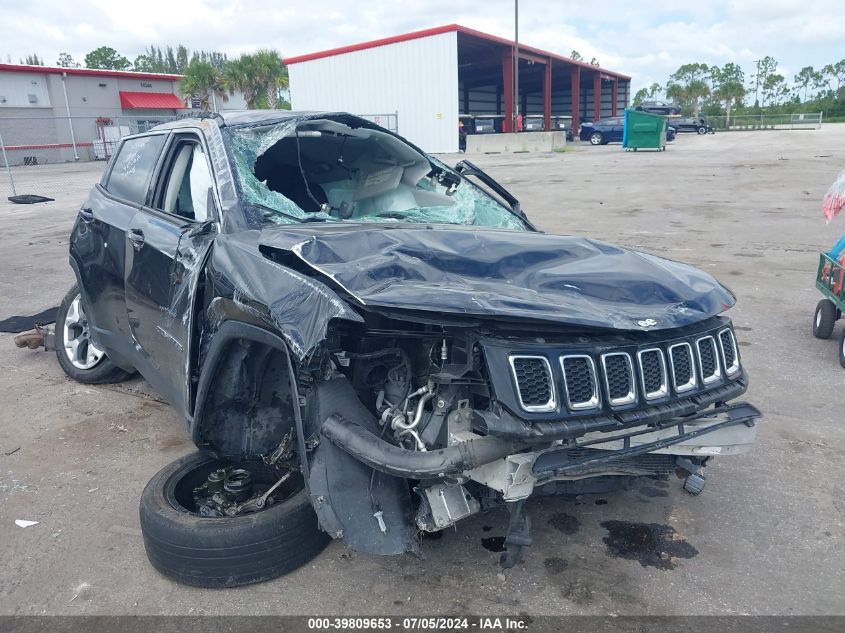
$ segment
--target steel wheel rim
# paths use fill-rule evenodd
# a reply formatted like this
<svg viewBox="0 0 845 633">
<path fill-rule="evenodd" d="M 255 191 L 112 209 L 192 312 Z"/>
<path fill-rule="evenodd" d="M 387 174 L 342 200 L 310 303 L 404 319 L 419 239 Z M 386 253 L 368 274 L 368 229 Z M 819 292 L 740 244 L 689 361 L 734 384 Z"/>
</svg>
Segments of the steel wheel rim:
<svg viewBox="0 0 845 633">
<path fill-rule="evenodd" d="M 63 336 L 65 352 L 72 365 L 78 369 L 87 370 L 96 366 L 105 356 L 104 352 L 94 345 L 90 338 L 89 324 L 82 305 L 81 294 L 78 294 L 71 303 L 65 316 L 63 327 Z"/>
<path fill-rule="evenodd" d="M 822 319 L 822 315 L 821 310 L 818 310 L 816 314 L 816 329 L 819 329 L 821 324 Z"/>
</svg>

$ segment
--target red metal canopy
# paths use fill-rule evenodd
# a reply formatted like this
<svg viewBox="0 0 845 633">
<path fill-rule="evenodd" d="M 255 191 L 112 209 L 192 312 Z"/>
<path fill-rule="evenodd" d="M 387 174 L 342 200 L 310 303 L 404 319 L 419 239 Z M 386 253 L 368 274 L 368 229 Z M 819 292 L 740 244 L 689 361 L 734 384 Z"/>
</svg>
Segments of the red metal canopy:
<svg viewBox="0 0 845 633">
<path fill-rule="evenodd" d="M 137 92 L 119 91 L 121 106 L 124 109 L 184 109 L 185 105 L 177 95 L 170 93 Z"/>
</svg>

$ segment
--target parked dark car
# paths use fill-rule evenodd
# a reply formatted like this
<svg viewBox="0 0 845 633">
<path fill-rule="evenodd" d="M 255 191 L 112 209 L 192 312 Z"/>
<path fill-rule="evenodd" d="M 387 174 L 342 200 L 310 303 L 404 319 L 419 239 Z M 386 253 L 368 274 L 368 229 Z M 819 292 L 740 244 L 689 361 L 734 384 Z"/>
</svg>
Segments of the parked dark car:
<svg viewBox="0 0 845 633">
<path fill-rule="evenodd" d="M 681 113 L 682 109 L 680 105 L 662 101 L 655 100 L 651 101 L 644 101 L 634 107 L 636 110 L 666 115 L 675 115 Z"/>
<path fill-rule="evenodd" d="M 349 114 L 251 111 L 169 123 L 123 140 L 102 178 L 81 207 L 70 238 L 70 263 L 77 281 L 62 303 L 56 329 L 59 362 L 70 377 L 89 383 L 115 382 L 139 371 L 178 411 L 199 451 L 176 461 L 151 478 L 140 499 L 140 523 L 147 555 L 155 569 L 183 583 L 215 587 L 240 585 L 272 578 L 305 564 L 334 537 L 359 551 L 389 555 L 419 550 L 419 532 L 439 532 L 480 511 L 504 504 L 511 514 L 502 565 L 514 566 L 532 540 L 524 503 L 530 496 L 579 494 L 628 487 L 634 477 L 682 473 L 686 490 L 698 494 L 705 483 L 701 470 L 713 457 L 749 450 L 759 411 L 735 399 L 746 391 L 747 380 L 731 321 L 722 314 L 736 302 L 730 290 L 694 267 L 586 238 L 539 233 L 511 193 L 467 160 L 452 169 L 386 129 Z"/>
<path fill-rule="evenodd" d="M 613 142 L 622 142 L 623 138 L 625 117 L 623 116 L 600 120 L 596 122 L 586 122 L 581 125 L 579 136 L 581 141 L 589 142 L 592 145 L 603 145 Z M 667 128 L 667 141 L 673 141 L 677 132 L 671 124 Z"/>
<path fill-rule="evenodd" d="M 705 116 L 700 116 L 697 118 L 693 117 L 681 118 L 675 118 L 671 119 L 671 125 L 676 128 L 678 132 L 694 132 L 700 135 L 703 135 L 709 133 L 715 133 L 715 131 L 709 123 Z"/>
</svg>

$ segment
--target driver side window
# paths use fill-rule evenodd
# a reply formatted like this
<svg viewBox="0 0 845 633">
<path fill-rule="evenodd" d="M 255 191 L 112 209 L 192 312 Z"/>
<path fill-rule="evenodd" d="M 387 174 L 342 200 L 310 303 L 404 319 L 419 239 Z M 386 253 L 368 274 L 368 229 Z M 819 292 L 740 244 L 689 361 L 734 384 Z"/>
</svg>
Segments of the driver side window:
<svg viewBox="0 0 845 633">
<path fill-rule="evenodd" d="M 211 212 L 208 206 L 209 190 L 212 186 L 211 175 L 203 148 L 197 139 L 191 135 L 177 140 L 170 154 L 169 163 L 165 170 L 166 178 L 158 193 L 155 206 L 158 210 L 192 221 L 202 222 L 210 218 Z"/>
</svg>

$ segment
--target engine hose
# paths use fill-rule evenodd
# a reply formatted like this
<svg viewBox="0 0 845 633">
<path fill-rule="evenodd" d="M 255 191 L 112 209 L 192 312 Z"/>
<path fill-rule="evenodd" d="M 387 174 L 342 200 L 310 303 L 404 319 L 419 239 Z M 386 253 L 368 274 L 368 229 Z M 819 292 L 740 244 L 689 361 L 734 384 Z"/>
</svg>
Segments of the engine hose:
<svg viewBox="0 0 845 633">
<path fill-rule="evenodd" d="M 372 468 L 390 475 L 410 479 L 431 479 L 458 475 L 465 471 L 518 452 L 523 446 L 514 442 L 491 436 L 485 436 L 465 441 L 450 447 L 422 452 L 408 450 L 389 443 L 350 420 L 338 414 L 332 414 L 321 425 L 321 434 L 341 449 Z"/>
</svg>

